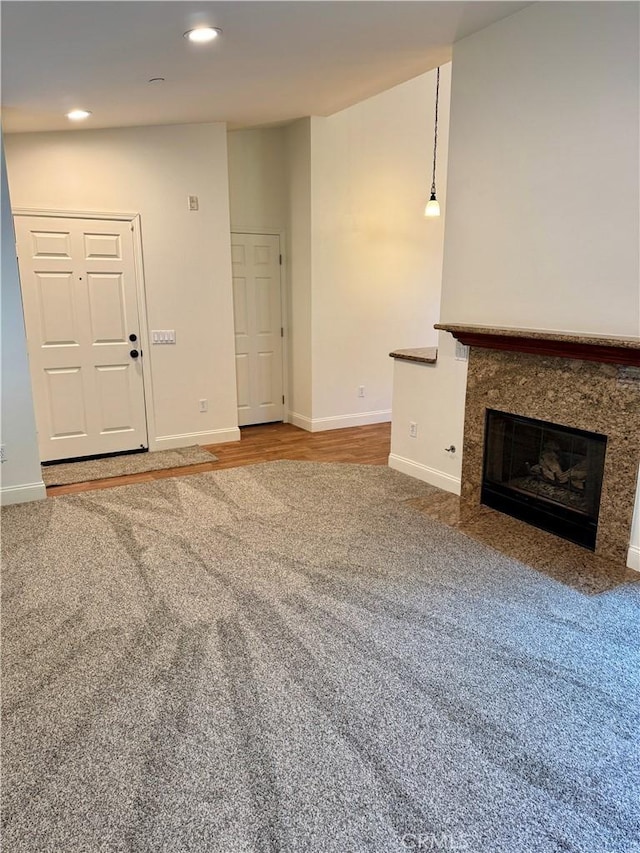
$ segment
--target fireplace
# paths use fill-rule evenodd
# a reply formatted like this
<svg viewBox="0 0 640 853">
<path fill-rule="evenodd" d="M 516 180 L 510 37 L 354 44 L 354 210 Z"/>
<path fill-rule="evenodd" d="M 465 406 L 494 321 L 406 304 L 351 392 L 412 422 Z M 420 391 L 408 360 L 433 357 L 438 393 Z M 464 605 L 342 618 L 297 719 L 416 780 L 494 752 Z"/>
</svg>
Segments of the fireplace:
<svg viewBox="0 0 640 853">
<path fill-rule="evenodd" d="M 630 541 L 640 454 L 640 338 L 602 337 L 585 334 L 481 326 L 439 324 L 435 327 L 448 331 L 470 348 L 467 377 L 461 485 L 462 504 L 471 507 L 487 501 L 483 481 L 488 473 L 487 491 L 501 498 L 511 476 L 497 442 L 485 464 L 487 410 L 515 415 L 525 425 L 534 418 L 554 434 L 548 437 L 558 443 L 557 453 L 563 454 L 553 483 L 542 476 L 542 468 L 532 472 L 539 482 L 536 499 L 545 485 L 569 486 L 562 495 L 549 489 L 538 504 L 545 513 L 533 523 L 545 527 L 551 517 L 563 516 L 564 530 L 553 529 L 569 539 L 577 538 L 598 556 L 622 566 L 639 564 L 640 541 Z M 584 491 L 581 487 L 580 469 L 562 484 L 567 468 L 573 468 L 565 425 L 575 428 L 574 451 L 575 461 L 595 468 L 598 457 L 602 471 L 601 492 L 584 478 Z M 535 452 L 529 447 L 524 458 L 516 456 L 522 478 L 540 463 L 540 434 Z M 526 489 L 518 494 L 520 511 L 535 505 Z M 580 444 L 580 437 L 596 440 L 597 444 Z M 584 529 L 576 534 L 575 522 Z M 573 529 L 566 530 L 567 516 Z"/>
<path fill-rule="evenodd" d="M 593 550 L 595 546 L 607 440 L 604 435 L 566 427 L 548 422 L 489 409 L 486 414 L 481 503 L 521 519 Z"/>
</svg>

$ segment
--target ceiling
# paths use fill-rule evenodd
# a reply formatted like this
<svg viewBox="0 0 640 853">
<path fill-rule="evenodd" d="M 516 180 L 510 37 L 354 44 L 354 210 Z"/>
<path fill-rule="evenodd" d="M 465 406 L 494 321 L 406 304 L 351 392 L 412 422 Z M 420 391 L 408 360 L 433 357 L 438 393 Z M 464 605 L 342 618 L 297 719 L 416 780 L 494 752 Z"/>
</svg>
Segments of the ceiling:
<svg viewBox="0 0 640 853">
<path fill-rule="evenodd" d="M 328 115 L 449 61 L 452 43 L 530 4 L 519 2 L 403 2 L 399 0 L 340 0 L 317 2 L 235 0 L 231 2 L 133 2 L 126 0 L 112 2 L 3 0 L 2 5 L 2 116 L 4 132 L 61 130 L 216 121 L 225 121 L 235 128 L 282 123 L 307 115 Z M 223 28 L 222 37 L 208 45 L 194 45 L 182 37 L 185 30 L 204 23 Z M 92 111 L 90 119 L 78 125 L 69 122 L 64 113 L 77 106 Z M 165 83 L 148 83 L 149 77 L 166 77 Z"/>
</svg>

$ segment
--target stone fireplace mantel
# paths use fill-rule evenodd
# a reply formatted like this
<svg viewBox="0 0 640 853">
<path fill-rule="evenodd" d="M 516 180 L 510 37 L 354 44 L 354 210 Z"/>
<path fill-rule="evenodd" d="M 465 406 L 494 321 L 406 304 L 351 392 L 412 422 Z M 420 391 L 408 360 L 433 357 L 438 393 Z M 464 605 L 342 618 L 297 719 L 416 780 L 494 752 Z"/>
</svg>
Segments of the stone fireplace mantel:
<svg viewBox="0 0 640 853">
<path fill-rule="evenodd" d="M 550 356 L 640 367 L 640 338 L 611 337 L 528 329 L 507 328 L 457 324 L 435 324 L 436 329 L 449 332 L 464 345 L 499 350 L 532 354 L 540 356 Z"/>
</svg>

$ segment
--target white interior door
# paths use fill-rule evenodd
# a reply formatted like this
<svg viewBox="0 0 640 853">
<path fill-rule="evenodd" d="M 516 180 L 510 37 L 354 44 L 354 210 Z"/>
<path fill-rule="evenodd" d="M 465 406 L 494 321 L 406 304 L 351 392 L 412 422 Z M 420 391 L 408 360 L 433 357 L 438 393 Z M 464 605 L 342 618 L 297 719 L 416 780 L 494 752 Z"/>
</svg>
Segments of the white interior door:
<svg viewBox="0 0 640 853">
<path fill-rule="evenodd" d="M 141 351 L 132 225 L 125 221 L 26 216 L 15 216 L 18 256 L 41 461 L 72 458 L 137 449 L 148 446 L 141 358 L 132 356 L 132 351 Z M 129 335 L 136 335 L 137 341 L 130 342 Z"/>
<path fill-rule="evenodd" d="M 284 414 L 283 396 L 282 321 L 279 236 L 232 233 L 232 251 L 238 414 L 240 426 L 278 421 L 282 421 Z"/>
</svg>

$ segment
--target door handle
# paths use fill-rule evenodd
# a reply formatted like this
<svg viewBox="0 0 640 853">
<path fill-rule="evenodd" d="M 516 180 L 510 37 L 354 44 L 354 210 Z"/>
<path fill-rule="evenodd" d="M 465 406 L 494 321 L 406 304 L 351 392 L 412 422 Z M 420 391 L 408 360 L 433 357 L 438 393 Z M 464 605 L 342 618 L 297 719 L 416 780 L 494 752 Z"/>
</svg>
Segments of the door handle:
<svg viewBox="0 0 640 853">
<path fill-rule="evenodd" d="M 136 349 L 132 349 L 130 352 L 130 354 L 131 358 L 136 359 L 139 357 L 139 351 Z"/>
<path fill-rule="evenodd" d="M 137 335 L 134 333 L 133 333 L 129 335 L 129 341 L 133 343 L 135 343 L 137 340 Z"/>
</svg>

